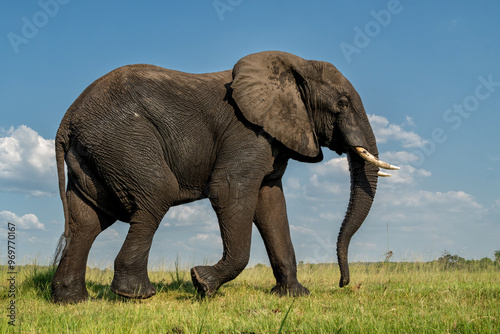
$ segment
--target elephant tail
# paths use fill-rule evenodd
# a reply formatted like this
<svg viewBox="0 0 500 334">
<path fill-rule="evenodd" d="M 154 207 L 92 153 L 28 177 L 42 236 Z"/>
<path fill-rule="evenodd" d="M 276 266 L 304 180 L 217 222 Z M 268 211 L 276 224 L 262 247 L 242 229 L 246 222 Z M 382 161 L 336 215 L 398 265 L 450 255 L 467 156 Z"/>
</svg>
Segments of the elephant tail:
<svg viewBox="0 0 500 334">
<path fill-rule="evenodd" d="M 68 203 L 66 193 L 65 162 L 66 149 L 68 145 L 69 139 L 67 132 L 61 124 L 61 125 L 56 136 L 55 144 L 56 160 L 57 173 L 59 185 L 59 191 L 63 206 L 63 208 L 65 223 L 64 231 L 59 240 L 55 253 L 53 262 L 56 266 L 64 254 L 70 238 L 71 236 L 71 232 L 69 226 L 69 220 Z"/>
</svg>

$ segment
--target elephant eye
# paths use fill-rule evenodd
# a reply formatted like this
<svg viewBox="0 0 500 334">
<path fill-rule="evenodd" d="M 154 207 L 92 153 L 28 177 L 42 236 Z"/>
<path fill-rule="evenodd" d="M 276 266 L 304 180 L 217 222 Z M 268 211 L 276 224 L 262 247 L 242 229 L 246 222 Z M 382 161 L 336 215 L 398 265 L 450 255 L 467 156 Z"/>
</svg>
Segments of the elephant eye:
<svg viewBox="0 0 500 334">
<path fill-rule="evenodd" d="M 347 99 L 344 98 L 340 99 L 337 103 L 337 104 L 339 108 L 339 109 L 343 110 L 347 108 L 348 107 L 348 103 Z"/>
</svg>

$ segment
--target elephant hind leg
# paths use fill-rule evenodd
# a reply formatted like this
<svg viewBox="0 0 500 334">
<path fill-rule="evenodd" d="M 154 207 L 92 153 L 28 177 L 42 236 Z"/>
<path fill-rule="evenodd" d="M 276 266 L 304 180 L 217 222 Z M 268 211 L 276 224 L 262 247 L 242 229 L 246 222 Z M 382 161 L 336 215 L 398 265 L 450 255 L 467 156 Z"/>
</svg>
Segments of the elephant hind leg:
<svg viewBox="0 0 500 334">
<path fill-rule="evenodd" d="M 157 291 L 150 281 L 147 270 L 148 259 L 153 237 L 158 227 L 161 220 L 159 220 L 147 215 L 139 219 L 139 215 L 135 215 L 133 220 L 130 223 L 130 227 L 125 241 L 120 251 L 115 260 L 115 271 L 113 280 L 111 286 L 111 290 L 115 293 L 124 297 L 144 299 L 153 296 Z"/>
<path fill-rule="evenodd" d="M 88 298 L 88 293 L 85 286 L 85 277 L 87 260 L 90 249 L 96 237 L 104 230 L 113 224 L 116 220 L 86 201 L 75 189 L 70 180 L 67 193 L 69 216 L 69 226 L 71 234 L 61 258 L 57 269 L 52 281 L 52 293 L 53 301 L 57 303 L 70 303 L 83 301 Z"/>
</svg>

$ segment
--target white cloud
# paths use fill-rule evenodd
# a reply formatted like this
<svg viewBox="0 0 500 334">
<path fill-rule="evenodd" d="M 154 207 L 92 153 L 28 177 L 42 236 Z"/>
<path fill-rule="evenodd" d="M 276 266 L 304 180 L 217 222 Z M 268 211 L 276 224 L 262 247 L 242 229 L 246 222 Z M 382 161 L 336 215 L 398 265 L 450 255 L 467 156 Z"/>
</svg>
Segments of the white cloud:
<svg viewBox="0 0 500 334">
<path fill-rule="evenodd" d="M 311 195 L 317 195 L 321 193 L 331 194 L 335 194 L 340 192 L 342 190 L 339 184 L 338 184 L 325 180 L 317 174 L 314 174 L 310 177 L 309 182 L 309 186 L 305 186 L 308 188 L 313 187 Z"/>
<path fill-rule="evenodd" d="M 391 189 L 385 188 L 379 189 L 372 209 L 366 221 L 352 239 L 349 251 L 350 261 L 378 261 L 382 259 L 390 241 L 390 250 L 394 252 L 394 260 L 408 259 L 408 254 L 416 254 L 429 260 L 435 259 L 444 248 L 456 253 L 462 252 L 467 246 L 467 257 L 477 257 L 476 250 L 471 247 L 480 240 L 492 244 L 496 238 L 483 231 L 489 231 L 493 234 L 498 234 L 495 206 L 484 208 L 472 195 L 462 191 L 448 191 L 444 192 L 416 189 L 416 186 L 400 185 Z M 331 197 L 326 205 L 318 205 L 317 199 L 312 199 L 298 211 L 299 215 L 289 214 L 291 234 L 297 246 L 296 253 L 298 261 L 315 262 L 336 261 L 336 244 L 339 228 L 345 213 L 346 202 L 340 205 Z M 310 209 L 313 202 L 318 211 Z M 292 201 L 290 207 L 296 207 L 296 202 Z M 429 255 L 423 254 L 430 249 Z"/>
<path fill-rule="evenodd" d="M 348 176 L 349 174 L 349 168 L 348 164 L 347 157 L 343 156 L 343 157 L 334 158 L 323 163 L 313 165 L 309 168 L 316 173 L 322 176 L 330 175 L 331 176 L 335 175 Z"/>
<path fill-rule="evenodd" d="M 14 191 L 27 193 L 32 196 L 42 196 L 53 195 L 57 187 L 54 144 L 54 139 L 45 139 L 32 129 L 24 125 L 22 125 L 16 129 L 12 128 L 0 134 L 0 180 L 2 183 L 0 190 L 5 191 Z"/>
<path fill-rule="evenodd" d="M 412 162 L 418 161 L 419 160 L 418 156 L 412 153 L 405 151 L 397 151 L 399 152 L 387 151 L 389 152 L 384 152 L 380 154 L 380 158 L 385 161 L 389 161 L 394 164 L 409 164 Z"/>
<path fill-rule="evenodd" d="M 475 201 L 473 196 L 462 191 L 434 192 L 422 190 L 415 191 L 411 190 L 406 192 L 400 192 L 392 196 L 392 204 L 395 206 L 407 208 L 417 208 L 421 209 L 423 208 L 427 210 L 437 208 L 441 208 L 442 211 L 453 212 L 470 212 L 470 210 L 484 210 L 483 206 Z"/>
<path fill-rule="evenodd" d="M 104 238 L 108 240 L 109 241 L 124 241 L 124 239 L 122 237 L 115 229 L 111 228 L 108 228 L 100 234 L 100 238 L 102 239 Z"/>
<path fill-rule="evenodd" d="M 426 141 L 413 131 L 405 131 L 401 126 L 391 123 L 390 123 L 388 119 L 382 116 L 374 115 L 368 115 L 368 117 L 378 143 L 385 143 L 391 140 L 399 141 L 404 148 L 415 148 L 424 146 Z M 411 125 L 413 120 L 407 120 L 407 122 L 411 121 Z"/>
<path fill-rule="evenodd" d="M 473 196 L 462 191 L 434 192 L 423 190 L 410 190 L 405 191 L 401 189 L 394 192 L 382 190 L 379 192 L 377 201 L 374 207 L 374 215 L 378 215 L 382 221 L 395 224 L 403 228 L 405 232 L 419 231 L 429 233 L 436 235 L 449 235 L 450 229 L 457 230 L 461 227 L 468 225 L 484 216 L 488 211 L 472 197 Z"/>
<path fill-rule="evenodd" d="M 390 183 L 382 183 L 381 186 L 393 186 L 396 184 L 412 184 L 421 179 L 425 177 L 429 177 L 433 174 L 431 172 L 424 169 L 418 169 L 410 165 L 403 165 L 401 170 L 397 171 L 391 172 L 392 176 Z"/>
<path fill-rule="evenodd" d="M 193 243 L 199 245 L 205 245 L 215 247 L 220 247 L 222 244 L 222 238 L 214 233 L 198 233 L 193 237 L 189 238 L 190 243 Z"/>
<path fill-rule="evenodd" d="M 298 225 L 290 225 L 290 230 L 291 230 L 304 235 L 307 235 L 315 237 L 318 235 L 318 232 L 314 229 Z"/>
<path fill-rule="evenodd" d="M 301 188 L 300 179 L 295 177 L 288 177 L 286 180 L 286 187 L 290 189 L 291 190 L 300 190 Z"/>
<path fill-rule="evenodd" d="M 401 167 L 401 169 L 397 171 L 389 171 L 392 177 L 386 181 L 380 182 L 379 183 L 381 187 L 389 187 L 394 188 L 394 186 L 401 184 L 414 184 L 424 178 L 432 176 L 432 174 L 430 171 L 420 168 L 414 167 L 411 163 L 418 160 L 418 157 L 414 154 L 404 151 L 400 151 L 398 152 L 385 152 L 380 154 L 381 160 L 389 162 L 393 164 Z"/>
<path fill-rule="evenodd" d="M 494 239 L 493 235 L 498 233 L 497 220 L 488 208 L 477 202 L 473 196 L 463 191 L 449 191 L 443 192 L 401 187 L 395 190 L 380 189 L 367 221 L 363 225 L 366 232 L 361 238 L 368 240 L 378 239 L 382 247 L 386 238 L 386 224 L 389 228 L 391 250 L 403 253 L 407 251 L 421 253 L 427 248 L 437 253 L 428 256 L 430 261 L 444 249 L 457 253 L 472 245 L 476 245 L 467 251 L 469 257 L 477 257 L 479 252 L 477 249 L 480 244 L 492 244 Z"/>
<path fill-rule="evenodd" d="M 194 203 L 186 204 L 170 208 L 165 217 L 163 225 L 169 227 L 197 227 L 206 231 L 211 231 L 218 230 L 218 221 L 216 216 L 208 201 L 203 201 Z"/>
<path fill-rule="evenodd" d="M 310 172 L 308 179 L 302 180 L 301 179 L 293 180 L 294 183 L 302 185 L 300 198 L 317 201 L 329 200 L 337 197 L 342 193 L 349 189 L 349 169 L 346 157 L 339 157 L 320 163 L 307 166 Z M 297 198 L 295 195 L 289 198 L 291 199 Z M 287 199 L 289 197 L 287 193 Z"/>
<path fill-rule="evenodd" d="M 203 241 L 208 239 L 209 238 L 209 234 L 201 233 L 197 233 L 195 237 L 191 237 L 190 240 L 191 241 Z"/>
<path fill-rule="evenodd" d="M 413 129 L 417 128 L 416 127 L 416 123 L 415 125 L 413 118 L 407 115 L 405 117 L 405 123 L 402 125 L 405 127 L 409 127 Z"/>
<path fill-rule="evenodd" d="M 493 208 L 498 209 L 500 209 L 500 198 L 498 199 L 497 199 L 493 205 Z"/>
<path fill-rule="evenodd" d="M 9 211 L 0 211 L 0 221 L 2 222 L 2 226 L 7 226 L 7 223 L 15 224 L 16 229 L 37 229 L 44 230 L 45 228 L 44 224 L 41 223 L 36 215 L 32 214 L 26 214 L 22 216 L 19 216 Z"/>
</svg>

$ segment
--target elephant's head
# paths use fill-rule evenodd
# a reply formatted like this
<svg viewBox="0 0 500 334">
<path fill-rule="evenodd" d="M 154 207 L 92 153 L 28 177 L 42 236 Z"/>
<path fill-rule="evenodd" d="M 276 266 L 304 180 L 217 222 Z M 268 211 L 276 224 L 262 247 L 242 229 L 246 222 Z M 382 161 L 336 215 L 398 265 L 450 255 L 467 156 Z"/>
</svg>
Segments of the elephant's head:
<svg viewBox="0 0 500 334">
<path fill-rule="evenodd" d="M 340 287 L 349 284 L 348 248 L 351 237 L 359 228 L 370 210 L 375 194 L 378 176 L 389 176 L 378 169 L 399 169 L 379 160 L 375 137 L 371 128 L 360 97 L 349 81 L 331 63 L 316 61 L 309 61 L 285 52 L 262 52 L 242 58 L 235 66 L 233 70 L 232 96 L 245 118 L 250 122 L 258 126 L 289 149 L 300 160 L 320 161 L 322 157 L 320 146 L 328 147 L 339 154 L 346 153 L 348 158 L 351 178 L 350 198 L 348 208 L 338 236 L 337 253 L 341 274 Z"/>
</svg>

